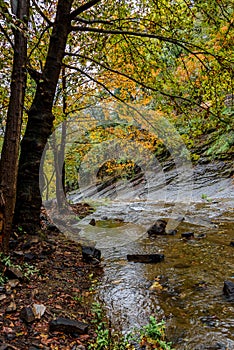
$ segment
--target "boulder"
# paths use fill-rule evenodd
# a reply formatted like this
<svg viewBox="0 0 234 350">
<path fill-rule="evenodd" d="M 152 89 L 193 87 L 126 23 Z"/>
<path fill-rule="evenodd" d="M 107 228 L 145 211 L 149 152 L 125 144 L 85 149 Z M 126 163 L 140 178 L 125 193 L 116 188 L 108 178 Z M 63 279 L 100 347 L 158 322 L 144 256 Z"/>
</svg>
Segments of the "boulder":
<svg viewBox="0 0 234 350">
<path fill-rule="evenodd" d="M 230 281 L 224 281 L 224 285 L 223 290 L 224 295 L 231 301 L 234 301 L 234 283 Z"/>
<path fill-rule="evenodd" d="M 127 260 L 131 262 L 148 263 L 158 263 L 164 260 L 164 255 L 162 254 L 128 254 L 127 256 Z"/>
<path fill-rule="evenodd" d="M 1 294 L 0 297 L 0 302 L 6 299 L 7 297 L 7 295 L 5 294 Z"/>
<path fill-rule="evenodd" d="M 165 231 L 167 223 L 166 221 L 162 219 L 158 219 L 150 228 L 147 232 L 149 236 L 159 235 L 163 235 L 166 234 L 166 231 Z"/>
<path fill-rule="evenodd" d="M 87 333 L 88 329 L 88 324 L 78 321 L 66 318 L 62 318 L 62 317 L 51 321 L 49 324 L 49 331 L 52 332 L 60 332 L 68 334 L 76 333 L 79 334 L 83 334 Z"/>
</svg>

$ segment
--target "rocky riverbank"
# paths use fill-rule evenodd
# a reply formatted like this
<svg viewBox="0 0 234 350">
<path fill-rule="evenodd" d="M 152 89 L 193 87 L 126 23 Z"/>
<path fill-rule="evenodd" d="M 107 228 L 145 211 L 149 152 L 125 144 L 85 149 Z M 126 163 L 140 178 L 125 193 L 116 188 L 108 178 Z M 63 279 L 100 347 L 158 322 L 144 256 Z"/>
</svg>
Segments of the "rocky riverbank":
<svg viewBox="0 0 234 350">
<path fill-rule="evenodd" d="M 19 349 L 32 350 L 65 349 L 82 350 L 87 349 L 87 343 L 96 337 L 92 324 L 93 315 L 91 310 L 92 296 L 94 292 L 94 286 L 102 272 L 102 267 L 85 263 L 82 259 L 82 254 L 80 245 L 65 238 L 62 234 L 50 232 L 44 240 L 34 237 L 26 237 L 11 242 L 11 253 L 9 258 L 1 258 L 2 283 L 0 287 L 0 349 Z"/>
</svg>

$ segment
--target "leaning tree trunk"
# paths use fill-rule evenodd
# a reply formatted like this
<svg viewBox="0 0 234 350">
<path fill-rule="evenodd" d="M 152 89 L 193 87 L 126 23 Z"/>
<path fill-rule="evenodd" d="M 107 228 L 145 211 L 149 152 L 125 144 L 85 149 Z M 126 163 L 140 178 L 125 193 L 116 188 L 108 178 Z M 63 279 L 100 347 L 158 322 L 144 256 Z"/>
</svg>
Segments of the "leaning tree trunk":
<svg viewBox="0 0 234 350">
<path fill-rule="evenodd" d="M 25 133 L 21 145 L 21 154 L 19 164 L 17 199 L 15 213 L 15 224 L 21 225 L 25 231 L 31 234 L 37 234 L 40 229 L 40 218 L 41 198 L 39 186 L 39 171 L 42 154 L 47 141 L 52 131 L 54 118 L 52 111 L 53 102 L 59 77 L 67 40 L 68 34 L 70 30 L 70 15 L 72 0 L 58 0 L 57 11 L 52 33 L 50 39 L 50 43 L 45 65 L 40 79 L 37 83 L 37 88 L 34 100 L 28 114 L 28 121 Z"/>
<path fill-rule="evenodd" d="M 27 40 L 27 32 L 26 34 L 29 9 L 29 0 L 19 0 L 17 3 L 17 9 L 13 9 L 17 17 L 24 25 L 24 30 L 20 29 L 20 30 L 15 29 L 14 38 L 14 50 L 13 65 L 10 90 L 10 97 L 7 116 L 6 128 L 1 156 L 0 169 L 0 179 L 1 207 L 0 211 L 2 238 L 2 250 L 6 253 L 8 252 L 9 240 L 11 231 L 16 198 L 16 188 L 18 167 L 18 163 L 20 140 L 24 101 L 26 81 Z"/>
</svg>

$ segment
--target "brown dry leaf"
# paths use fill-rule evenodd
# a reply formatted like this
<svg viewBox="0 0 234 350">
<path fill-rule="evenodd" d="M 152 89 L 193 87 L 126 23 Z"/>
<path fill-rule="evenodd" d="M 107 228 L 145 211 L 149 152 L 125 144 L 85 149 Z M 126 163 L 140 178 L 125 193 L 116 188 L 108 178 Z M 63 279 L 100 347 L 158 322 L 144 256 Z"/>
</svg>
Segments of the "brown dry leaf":
<svg viewBox="0 0 234 350">
<path fill-rule="evenodd" d="M 80 335 L 80 339 L 81 341 L 85 341 L 89 339 L 91 337 L 88 335 Z"/>
<path fill-rule="evenodd" d="M 13 332 L 13 329 L 12 328 L 3 326 L 3 332 L 8 333 L 6 334 L 11 333 Z"/>
</svg>

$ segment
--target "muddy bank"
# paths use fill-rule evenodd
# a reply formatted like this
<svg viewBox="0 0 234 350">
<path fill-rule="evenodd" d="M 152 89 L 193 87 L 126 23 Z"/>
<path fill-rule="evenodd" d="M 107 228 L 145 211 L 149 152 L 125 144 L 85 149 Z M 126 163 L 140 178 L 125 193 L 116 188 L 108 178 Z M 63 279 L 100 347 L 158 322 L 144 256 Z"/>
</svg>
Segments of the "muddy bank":
<svg viewBox="0 0 234 350">
<path fill-rule="evenodd" d="M 50 232 L 45 240 L 41 241 L 36 237 L 30 237 L 11 242 L 12 248 L 10 259 L 12 265 L 28 266 L 32 274 L 26 276 L 21 274 L 14 276 L 9 276 L 9 280 L 6 284 L 1 286 L 0 293 L 1 302 L 0 311 L 0 349 L 23 349 L 28 350 L 45 349 L 86 349 L 87 343 L 95 337 L 92 321 L 94 316 L 91 311 L 91 304 L 93 300 L 94 286 L 102 273 L 102 268 L 83 262 L 80 245 L 67 239 L 62 234 Z M 39 305 L 44 314 L 35 318 L 30 309 L 35 305 Z M 66 321 L 60 328 L 56 328 L 53 319 L 61 322 L 61 318 Z"/>
</svg>

